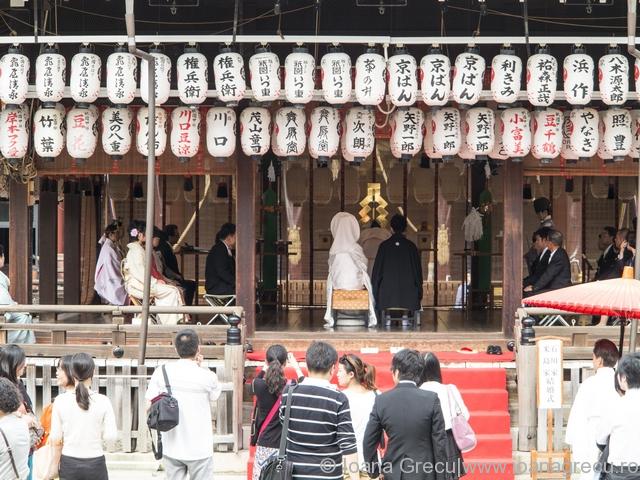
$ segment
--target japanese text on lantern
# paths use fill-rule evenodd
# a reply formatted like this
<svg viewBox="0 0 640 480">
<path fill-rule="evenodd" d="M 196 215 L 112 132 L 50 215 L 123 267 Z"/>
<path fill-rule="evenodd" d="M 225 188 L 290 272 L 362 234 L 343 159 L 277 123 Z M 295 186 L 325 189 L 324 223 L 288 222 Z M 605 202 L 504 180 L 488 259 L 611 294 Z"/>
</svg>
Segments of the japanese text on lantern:
<svg viewBox="0 0 640 480">
<path fill-rule="evenodd" d="M 84 99 L 89 97 L 89 90 L 90 86 L 89 79 L 94 77 L 97 73 L 98 66 L 97 63 L 99 57 L 92 55 L 82 55 L 80 59 L 80 69 L 78 73 L 78 96 Z"/>
<path fill-rule="evenodd" d="M 331 84 L 334 91 L 333 92 L 334 97 L 338 98 L 342 98 L 345 94 L 344 90 L 344 83 L 343 76 L 350 74 L 347 70 L 346 60 L 342 59 L 335 59 L 331 61 L 331 73 L 332 79 Z"/>
<path fill-rule="evenodd" d="M 184 81 L 186 85 L 184 89 L 184 94 L 186 98 L 198 98 L 201 94 L 201 89 L 200 85 L 201 81 L 201 77 L 204 73 L 200 63 L 200 58 L 196 56 L 187 56 L 183 59 L 184 71 Z"/>
<path fill-rule="evenodd" d="M 213 125 L 219 126 L 226 127 L 231 119 L 227 111 L 223 112 L 215 112 L 213 119 Z M 229 138 L 225 135 L 222 135 L 213 137 L 215 146 L 225 146 L 229 142 Z"/>
<path fill-rule="evenodd" d="M 489 143 L 491 138 L 492 128 L 490 113 L 480 112 L 477 116 L 475 124 L 476 132 L 477 134 L 476 139 L 475 150 L 478 152 L 489 152 Z"/>
<path fill-rule="evenodd" d="M 236 95 L 237 86 L 236 83 L 236 79 L 233 70 L 235 66 L 234 63 L 234 57 L 230 55 L 221 55 L 218 59 L 218 65 L 223 70 L 219 78 L 220 84 L 220 95 L 227 97 L 232 97 Z"/>
<path fill-rule="evenodd" d="M 482 81 L 482 74 L 479 70 L 478 62 L 480 57 L 470 54 L 463 57 L 464 62 L 462 63 L 461 70 L 461 83 L 463 89 L 459 96 L 461 100 L 472 100 L 475 94 L 474 93 L 477 89 L 478 84 Z"/>
<path fill-rule="evenodd" d="M 319 117 L 318 122 L 319 126 L 318 135 L 318 148 L 317 146 L 319 152 L 327 153 L 329 150 L 328 132 L 329 124 L 329 115 L 330 113 L 328 109 L 322 108 L 319 113 Z"/>
<path fill-rule="evenodd" d="M 6 122 L 9 142 L 7 152 L 7 157 L 14 158 L 18 156 L 17 144 L 19 135 L 19 132 L 22 127 L 18 119 L 18 111 L 13 111 L 8 114 L 6 118 Z"/>
<path fill-rule="evenodd" d="M 571 71 L 575 74 L 586 74 L 590 73 L 590 64 L 585 58 L 579 57 L 573 59 L 570 66 Z M 571 86 L 571 90 L 574 97 L 577 98 L 585 99 L 589 93 L 590 87 L 581 80 Z"/>
<path fill-rule="evenodd" d="M 293 63 L 294 87 L 295 87 L 294 94 L 295 98 L 304 98 L 304 75 L 308 67 L 307 62 L 300 60 L 295 60 Z"/>
<path fill-rule="evenodd" d="M 191 109 L 184 109 L 180 111 L 178 127 L 180 132 L 178 142 L 178 154 L 186 156 L 190 154 L 191 144 L 190 130 L 192 126 L 192 113 Z"/>
<path fill-rule="evenodd" d="M 517 111 L 513 116 L 509 118 L 509 125 L 504 127 L 508 130 L 509 134 L 513 140 L 513 155 L 511 156 L 525 155 L 526 153 L 522 146 L 523 134 L 524 128 L 529 128 L 526 124 L 526 119 L 522 114 L 521 116 Z"/>
<path fill-rule="evenodd" d="M 261 91 L 262 96 L 268 96 L 272 95 L 271 86 L 271 73 L 275 67 L 274 60 L 271 58 L 260 58 L 258 61 L 258 72 Z"/>
<path fill-rule="evenodd" d="M 590 110 L 586 110 L 581 112 L 578 118 L 578 125 L 573 126 L 578 128 L 581 133 L 580 142 L 577 149 L 581 152 L 591 152 L 596 143 L 596 137 L 598 121 L 594 112 Z"/>
<path fill-rule="evenodd" d="M 538 360 L 538 408 L 543 409 L 555 409 L 562 408 L 563 362 L 562 347 L 562 340 L 550 339 L 542 339 L 537 342 Z"/>
<path fill-rule="evenodd" d="M 560 125 L 560 115 L 557 113 L 544 113 L 544 122 L 543 127 L 544 131 L 543 135 L 544 139 L 542 151 L 547 154 L 556 155 L 558 154 L 555 138 L 558 134 L 558 129 Z"/>
<path fill-rule="evenodd" d="M 430 99 L 432 100 L 443 101 L 448 94 L 448 85 L 449 65 L 445 63 L 443 58 L 438 57 L 429 61 L 430 67 L 430 85 L 433 89 Z"/>
<path fill-rule="evenodd" d="M 73 123 L 70 129 L 77 130 L 88 130 L 89 126 L 89 122 L 88 113 L 77 113 L 72 117 Z M 81 153 L 88 151 L 90 147 L 85 140 L 87 140 L 84 135 L 78 134 L 73 136 L 73 147 L 74 151 Z"/>
<path fill-rule="evenodd" d="M 405 57 L 400 56 L 395 65 L 397 76 L 397 85 L 401 90 L 397 97 L 397 101 L 402 102 L 410 102 L 412 98 L 411 88 L 412 86 L 412 80 L 411 76 L 413 73 L 411 67 L 411 62 Z"/>
<path fill-rule="evenodd" d="M 608 71 L 611 88 L 610 98 L 612 103 L 623 103 L 624 99 L 623 82 L 627 82 L 626 75 L 626 69 L 624 63 L 624 57 L 617 55 L 611 55 L 605 67 Z"/>
<path fill-rule="evenodd" d="M 363 97 L 372 97 L 372 84 L 373 82 L 372 75 L 376 68 L 376 61 L 372 58 L 366 58 L 363 63 L 364 63 L 364 69 L 365 75 L 363 79 L 363 88 L 361 89 L 361 93 Z"/>
<path fill-rule="evenodd" d="M 12 55 L 10 59 L 9 66 L 9 91 L 8 98 L 12 100 L 18 99 L 19 82 L 19 78 L 25 76 L 26 64 L 25 59 L 22 55 L 18 56 Z"/>
<path fill-rule="evenodd" d="M 261 151 L 262 147 L 263 132 L 264 128 L 263 124 L 262 113 L 258 111 L 252 112 L 248 122 L 249 126 L 249 132 L 251 132 L 250 139 L 250 147 L 255 153 L 259 153 Z"/>
<path fill-rule="evenodd" d="M 502 78 L 502 82 L 500 94 L 504 96 L 511 96 L 515 95 L 514 87 L 516 80 L 515 73 L 517 69 L 517 61 L 515 57 L 505 56 L 505 58 L 500 65 L 500 68 L 503 73 Z"/>
<path fill-rule="evenodd" d="M 108 140 L 113 151 L 119 152 L 122 146 L 122 142 L 124 139 L 122 133 L 124 121 L 121 114 L 121 111 L 115 109 L 111 111 L 111 115 L 108 120 L 109 128 L 108 136 Z"/>
<path fill-rule="evenodd" d="M 550 103 L 552 92 L 550 87 L 555 81 L 554 74 L 555 76 L 555 68 L 554 60 L 550 57 L 545 56 L 539 58 L 537 62 L 534 66 L 535 70 L 533 74 L 536 76 L 539 83 L 539 87 L 537 93 L 537 100 L 539 104 L 545 105 Z"/>
<path fill-rule="evenodd" d="M 156 115 L 155 123 L 154 136 L 154 149 L 157 153 L 160 147 L 159 136 L 159 132 L 160 126 L 158 122 L 158 115 Z M 145 139 L 144 146 L 148 145 L 149 133 L 149 116 L 147 111 L 147 115 L 144 118 L 146 128 L 144 129 Z"/>
<path fill-rule="evenodd" d="M 442 126 L 444 133 L 445 140 L 443 146 L 445 150 L 455 149 L 457 145 L 457 140 L 459 136 L 459 124 L 460 124 L 458 111 L 450 109 L 444 112 Z"/>
<path fill-rule="evenodd" d="M 618 114 L 613 114 L 611 118 L 611 128 L 617 132 L 613 134 L 614 146 L 614 152 L 624 151 L 628 148 L 626 146 L 627 141 L 627 137 L 624 132 L 628 132 L 630 128 L 630 116 L 626 113 L 623 112 Z"/>
<path fill-rule="evenodd" d="M 44 89 L 44 96 L 48 98 L 53 96 L 53 63 L 54 65 L 53 59 L 51 55 L 46 55 L 44 62 L 43 83 Z"/>
<path fill-rule="evenodd" d="M 298 114 L 293 111 L 288 111 L 286 114 L 286 121 L 285 125 L 286 131 L 286 154 L 294 153 L 298 153 L 298 125 L 297 120 Z"/>
<path fill-rule="evenodd" d="M 410 110 L 402 112 L 402 142 L 400 146 L 401 152 L 406 153 L 412 153 L 415 149 L 415 142 L 417 137 L 418 121 L 416 113 Z"/>
</svg>

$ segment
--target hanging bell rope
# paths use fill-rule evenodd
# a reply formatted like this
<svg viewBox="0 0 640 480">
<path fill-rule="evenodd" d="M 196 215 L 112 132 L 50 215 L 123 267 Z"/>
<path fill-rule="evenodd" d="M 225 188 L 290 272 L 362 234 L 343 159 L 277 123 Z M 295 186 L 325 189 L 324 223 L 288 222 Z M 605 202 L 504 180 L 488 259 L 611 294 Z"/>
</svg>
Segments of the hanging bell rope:
<svg viewBox="0 0 640 480">
<path fill-rule="evenodd" d="M 462 227 L 464 234 L 465 241 L 470 242 L 474 242 L 479 240 L 483 237 L 483 232 L 482 217 L 478 210 L 474 207 L 472 207 L 471 212 L 467 216 L 463 222 Z"/>
</svg>

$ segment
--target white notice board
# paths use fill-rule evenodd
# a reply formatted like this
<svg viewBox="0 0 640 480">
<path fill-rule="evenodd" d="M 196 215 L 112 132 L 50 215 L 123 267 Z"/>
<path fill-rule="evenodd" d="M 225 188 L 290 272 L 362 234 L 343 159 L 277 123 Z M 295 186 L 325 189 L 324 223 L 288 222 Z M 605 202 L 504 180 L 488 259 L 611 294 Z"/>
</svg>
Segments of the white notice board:
<svg viewBox="0 0 640 480">
<path fill-rule="evenodd" d="M 563 344 L 562 340 L 558 339 L 541 339 L 537 341 L 537 405 L 539 409 L 558 409 L 562 408 L 563 372 L 563 354 L 562 350 Z"/>
</svg>

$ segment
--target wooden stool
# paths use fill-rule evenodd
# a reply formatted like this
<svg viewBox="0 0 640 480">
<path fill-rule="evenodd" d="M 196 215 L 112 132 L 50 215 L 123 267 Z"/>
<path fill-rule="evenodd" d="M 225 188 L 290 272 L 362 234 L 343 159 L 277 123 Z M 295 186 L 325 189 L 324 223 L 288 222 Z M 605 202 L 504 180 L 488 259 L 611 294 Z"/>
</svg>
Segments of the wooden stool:
<svg viewBox="0 0 640 480">
<path fill-rule="evenodd" d="M 338 326 L 338 311 L 345 313 L 349 317 L 360 317 L 364 321 L 364 325 L 368 327 L 369 313 L 369 297 L 367 289 L 361 290 L 332 290 L 332 314 L 334 321 L 334 325 Z M 360 324 L 361 322 L 354 323 L 347 320 L 347 322 L 343 321 L 343 325 L 349 325 Z"/>
</svg>

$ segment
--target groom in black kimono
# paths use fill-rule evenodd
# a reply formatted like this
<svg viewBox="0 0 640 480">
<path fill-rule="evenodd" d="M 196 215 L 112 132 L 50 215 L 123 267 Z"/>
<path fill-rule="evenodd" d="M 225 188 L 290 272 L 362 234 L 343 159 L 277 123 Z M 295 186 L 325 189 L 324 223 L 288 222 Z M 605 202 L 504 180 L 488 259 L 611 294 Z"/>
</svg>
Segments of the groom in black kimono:
<svg viewBox="0 0 640 480">
<path fill-rule="evenodd" d="M 382 318 L 383 311 L 390 308 L 401 308 L 413 312 L 420 310 L 423 291 L 422 287 L 423 281 L 420 255 L 415 244 L 404 236 L 407 225 L 407 221 L 404 216 L 397 214 L 392 217 L 390 224 L 394 234 L 388 239 L 381 243 L 377 253 L 372 274 L 372 282 L 373 294 L 375 299 L 378 318 Z"/>
</svg>

